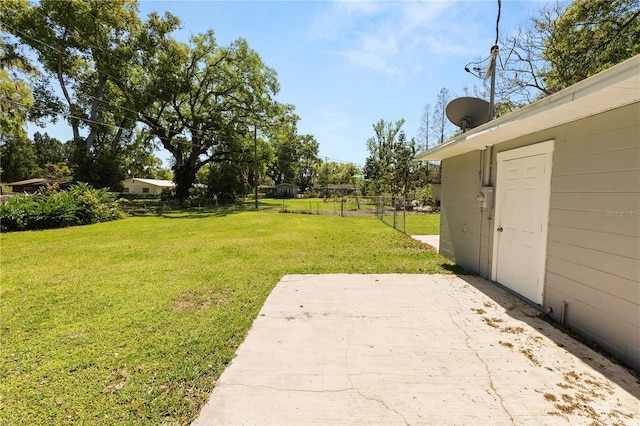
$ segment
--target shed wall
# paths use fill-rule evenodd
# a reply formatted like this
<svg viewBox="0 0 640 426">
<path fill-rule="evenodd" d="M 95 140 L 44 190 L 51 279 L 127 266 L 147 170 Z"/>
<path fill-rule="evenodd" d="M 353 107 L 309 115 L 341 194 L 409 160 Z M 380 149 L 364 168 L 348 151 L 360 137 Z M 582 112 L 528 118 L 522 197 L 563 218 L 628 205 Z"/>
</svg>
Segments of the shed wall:
<svg viewBox="0 0 640 426">
<path fill-rule="evenodd" d="M 496 184 L 496 154 L 500 152 L 548 140 L 556 140 L 553 161 L 544 298 L 544 307 L 552 308 L 552 316 L 559 320 L 562 303 L 567 302 L 566 324 L 606 348 L 616 356 L 636 368 L 640 366 L 640 103 L 631 105 L 503 143 L 485 151 L 486 162 L 482 162 L 483 152 L 477 151 L 444 160 L 443 165 L 440 251 L 460 265 L 489 278 L 493 239 L 493 208 L 481 210 L 474 198 L 482 186 L 480 163 L 484 164 L 484 173 L 490 173 L 485 183 Z M 468 232 L 462 232 L 465 223 Z"/>
<path fill-rule="evenodd" d="M 442 180 L 440 238 L 440 253 L 455 261 L 459 265 L 471 271 L 477 272 L 481 222 L 480 210 L 476 205 L 475 198 L 481 188 L 481 151 L 476 151 L 448 159 L 442 162 Z"/>
<path fill-rule="evenodd" d="M 558 318 L 563 300 L 567 303 L 566 316 L 567 324 L 605 347 L 615 355 L 636 368 L 640 367 L 640 105 L 636 103 L 589 119 L 577 122 L 558 133 L 553 169 L 546 276 L 545 305 L 553 309 L 554 315 Z"/>
</svg>

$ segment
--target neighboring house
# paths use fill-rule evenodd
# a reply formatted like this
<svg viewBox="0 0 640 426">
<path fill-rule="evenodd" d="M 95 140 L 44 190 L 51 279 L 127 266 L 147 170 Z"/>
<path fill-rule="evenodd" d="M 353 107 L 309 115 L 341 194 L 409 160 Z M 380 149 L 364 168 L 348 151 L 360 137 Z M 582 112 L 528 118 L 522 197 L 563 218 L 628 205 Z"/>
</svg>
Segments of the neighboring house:
<svg viewBox="0 0 640 426">
<path fill-rule="evenodd" d="M 7 186 L 11 187 L 11 191 L 15 193 L 32 193 L 45 186 L 57 184 L 60 189 L 65 189 L 69 187 L 72 183 L 72 179 L 58 179 L 36 178 L 15 182 L 9 183 L 8 182 Z"/>
<path fill-rule="evenodd" d="M 598 343 L 629 365 L 640 369 L 640 59 L 639 55 L 535 103 L 473 129 L 418 155 L 418 160 L 442 160 L 440 252 L 464 267 L 506 287 L 551 313 L 552 317 Z"/>
<path fill-rule="evenodd" d="M 298 189 L 295 185 L 286 183 L 282 183 L 275 186 L 275 193 L 277 197 L 297 197 L 298 193 Z"/>
<path fill-rule="evenodd" d="M 174 182 L 170 180 L 147 179 L 141 178 L 130 178 L 123 181 L 123 193 L 126 194 L 158 196 L 166 189 L 172 189 L 176 186 Z"/>
</svg>

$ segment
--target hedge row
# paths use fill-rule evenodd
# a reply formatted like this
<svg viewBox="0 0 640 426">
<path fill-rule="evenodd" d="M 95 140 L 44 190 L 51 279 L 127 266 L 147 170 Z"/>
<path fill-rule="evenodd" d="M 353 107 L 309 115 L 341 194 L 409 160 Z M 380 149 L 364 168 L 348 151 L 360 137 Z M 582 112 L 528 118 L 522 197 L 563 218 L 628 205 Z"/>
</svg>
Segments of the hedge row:
<svg viewBox="0 0 640 426">
<path fill-rule="evenodd" d="M 95 189 L 86 184 L 79 183 L 72 186 L 67 190 L 60 190 L 52 187 L 44 188 L 32 194 L 22 194 L 10 197 L 7 202 L 0 206 L 0 232 L 31 230 L 57 228 L 103 222 L 122 218 L 124 214 L 114 195 L 104 189 Z"/>
</svg>

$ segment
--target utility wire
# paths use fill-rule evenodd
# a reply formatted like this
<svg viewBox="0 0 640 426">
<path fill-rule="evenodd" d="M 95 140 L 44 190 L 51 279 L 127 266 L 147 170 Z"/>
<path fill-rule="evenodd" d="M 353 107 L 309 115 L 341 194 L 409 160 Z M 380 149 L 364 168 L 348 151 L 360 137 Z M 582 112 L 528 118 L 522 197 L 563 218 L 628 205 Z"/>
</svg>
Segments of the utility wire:
<svg viewBox="0 0 640 426">
<path fill-rule="evenodd" d="M 82 120 L 98 125 L 106 126 L 127 131 L 132 129 L 118 126 L 114 124 L 106 123 L 72 115 L 67 113 L 64 113 L 50 109 L 44 109 L 65 118 L 70 118 Z M 9 103 L 27 108 L 29 108 L 29 105 L 4 97 L 0 97 L 0 101 L 4 101 Z M 191 147 L 200 147 L 197 145 L 186 141 L 174 140 L 175 143 Z M 245 151 L 226 150 L 225 154 L 239 154 L 243 155 L 252 153 Z M 276 159 L 278 163 L 290 164 L 297 163 L 297 161 L 291 160 L 284 160 Z M 328 158 L 332 160 L 358 165 L 357 163 L 356 163 Z M 318 155 L 317 158 L 324 158 Z"/>
<path fill-rule="evenodd" d="M 494 45 L 496 46 L 498 45 L 499 37 L 499 25 L 501 13 L 501 0 L 498 0 L 498 12 L 496 22 L 496 37 Z"/>
<path fill-rule="evenodd" d="M 122 127 L 115 124 L 102 122 L 84 117 L 82 117 L 49 108 L 42 108 L 42 110 L 50 112 L 53 115 L 61 116 L 68 119 L 76 119 L 86 123 L 108 127 L 118 130 L 123 130 L 127 131 L 132 129 Z M 71 53 L 54 46 L 28 34 L 5 22 L 0 20 L 0 24 L 14 32 L 52 50 L 58 54 L 71 58 L 75 56 Z M 113 111 L 108 112 L 113 116 L 126 120 L 130 120 L 135 123 L 139 122 L 148 127 L 144 122 L 137 117 L 142 113 L 122 106 L 114 104 L 108 101 L 89 95 L 88 97 L 113 107 L 121 109 L 135 114 L 137 120 L 127 116 L 117 114 Z M 122 84 L 127 84 L 120 79 L 99 69 L 93 71 Z M 10 103 L 28 108 L 30 106 L 3 97 L 2 99 Z M 176 143 L 200 148 L 200 146 L 186 141 L 175 140 Z M 168 101 L 146 91 L 144 94 L 149 96 L 156 100 L 164 102 Z M 95 45 L 88 45 L 91 49 L 96 50 L 102 53 L 111 53 Z M 159 83 L 161 87 L 166 89 L 174 95 L 180 95 L 172 88 Z M 184 128 L 193 133 L 197 132 L 198 130 L 185 125 Z M 341 160 L 331 159 L 340 162 L 353 164 L 357 166 L 363 166 L 359 164 Z M 49 18 L 35 9 L 36 13 L 46 20 Z M 159 129 L 167 131 L 175 131 L 161 126 L 155 126 Z M 86 13 L 91 16 L 97 21 L 102 20 L 89 12 Z M 122 59 L 116 58 L 122 64 L 126 64 Z M 243 152 L 234 152 L 229 153 L 243 154 Z M 283 161 L 289 163 L 294 161 Z"/>
<path fill-rule="evenodd" d="M 129 130 L 128 128 L 123 128 L 114 124 L 101 122 L 96 120 L 78 116 L 44 107 L 43 110 L 68 119 L 76 119 L 91 124 L 106 126 L 116 129 Z M 74 57 L 71 53 L 61 50 L 14 27 L 1 20 L 0 23 L 11 30 L 44 46 L 63 56 Z M 116 105 L 105 100 L 89 95 L 88 97 L 111 106 L 125 110 L 133 113 L 138 117 L 142 113 L 139 111 L 135 111 L 120 105 Z M 127 84 L 114 76 L 97 69 L 94 71 L 122 84 Z M 168 101 L 147 92 L 143 94 L 162 102 Z M 181 144 L 200 148 L 197 144 L 179 141 L 174 142 Z M 182 126 L 191 133 L 196 133 L 198 130 L 186 125 Z M 119 115 L 112 111 L 108 112 L 114 116 L 124 119 L 132 119 L 123 115 Z M 8 102 L 27 107 L 27 105 L 4 98 Z M 180 95 L 169 87 L 162 85 L 160 86 L 166 88 L 175 95 Z M 156 128 L 167 131 L 174 131 L 162 126 L 156 126 Z M 108 53 L 103 50 L 94 46 L 89 46 L 103 53 Z M 136 121 L 141 123 L 148 127 L 139 117 Z M 121 64 L 125 63 L 120 60 Z"/>
</svg>

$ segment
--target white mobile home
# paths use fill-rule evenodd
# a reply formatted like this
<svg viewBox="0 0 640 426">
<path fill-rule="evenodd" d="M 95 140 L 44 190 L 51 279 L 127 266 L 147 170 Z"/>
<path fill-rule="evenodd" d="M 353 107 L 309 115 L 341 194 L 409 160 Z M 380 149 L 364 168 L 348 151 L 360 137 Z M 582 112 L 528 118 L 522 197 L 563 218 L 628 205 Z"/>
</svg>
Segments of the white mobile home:
<svg viewBox="0 0 640 426">
<path fill-rule="evenodd" d="M 601 345 L 633 367 L 640 368 L 640 56 L 636 56 L 564 90 L 460 135 L 419 155 L 418 160 L 442 160 L 442 183 L 440 252 L 454 260 L 460 265 L 510 289 L 550 312 L 553 317 Z"/>
<path fill-rule="evenodd" d="M 139 178 L 130 178 L 123 181 L 124 193 L 126 194 L 130 194 L 150 196 L 158 196 L 166 189 L 172 189 L 176 186 L 174 182 L 170 180 L 149 179 Z"/>
</svg>

